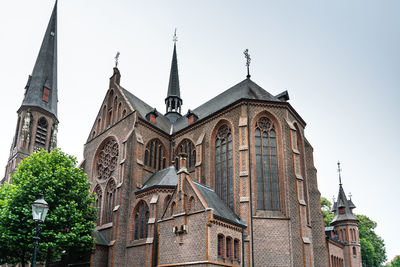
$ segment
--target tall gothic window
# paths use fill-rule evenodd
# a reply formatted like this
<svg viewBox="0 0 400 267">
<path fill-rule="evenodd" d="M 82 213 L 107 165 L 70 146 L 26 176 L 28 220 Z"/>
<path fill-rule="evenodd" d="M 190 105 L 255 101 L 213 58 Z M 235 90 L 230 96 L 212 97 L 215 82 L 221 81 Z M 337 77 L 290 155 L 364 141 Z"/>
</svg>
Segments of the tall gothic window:
<svg viewBox="0 0 400 267">
<path fill-rule="evenodd" d="M 147 145 L 145 149 L 145 154 L 144 165 L 153 169 L 157 170 L 164 169 L 166 166 L 166 155 L 165 150 L 161 142 L 157 139 L 152 139 Z"/>
<path fill-rule="evenodd" d="M 189 170 L 191 170 L 195 167 L 196 159 L 196 152 L 195 145 L 188 139 L 184 139 L 177 147 L 175 155 L 175 166 L 176 170 L 179 170 L 180 166 L 179 165 L 179 154 L 182 153 L 186 153 L 188 156 L 188 160 L 187 165 Z"/>
<path fill-rule="evenodd" d="M 108 141 L 103 144 L 100 148 L 100 151 L 97 157 L 96 168 L 97 166 L 97 174 L 99 179 L 106 179 L 110 178 L 117 165 L 118 160 L 119 148 L 117 141 L 114 139 L 109 139 Z"/>
<path fill-rule="evenodd" d="M 224 236 L 221 234 L 220 233 L 217 237 L 217 243 L 218 257 L 223 257 L 224 249 Z"/>
<path fill-rule="evenodd" d="M 140 201 L 137 205 L 134 212 L 135 217 L 134 222 L 134 232 L 133 239 L 135 240 L 147 238 L 148 232 L 147 224 L 149 219 L 149 209 L 147 205 L 144 201 Z"/>
<path fill-rule="evenodd" d="M 255 143 L 256 165 L 256 174 L 257 196 L 257 210 L 279 210 L 279 188 L 277 158 L 277 147 L 276 134 L 274 126 L 268 118 L 262 117 L 257 122 L 255 130 Z"/>
<path fill-rule="evenodd" d="M 48 129 L 48 125 L 47 120 L 43 117 L 41 117 L 38 122 L 36 134 L 35 143 L 35 147 L 39 148 L 37 149 L 44 148 L 45 148 L 47 136 Z"/>
<path fill-rule="evenodd" d="M 224 202 L 233 210 L 233 166 L 232 143 L 232 136 L 230 128 L 225 124 L 218 129 L 215 144 L 215 191 Z"/>
<path fill-rule="evenodd" d="M 96 224 L 99 225 L 100 225 L 101 206 L 102 200 L 102 191 L 100 186 L 98 184 L 93 192 L 96 194 L 96 197 L 94 205 L 97 209 L 97 217 Z"/>
<path fill-rule="evenodd" d="M 113 208 L 114 210 L 116 199 L 116 187 L 115 183 L 113 179 L 111 179 L 106 188 L 105 196 L 104 215 L 104 223 L 108 223 L 112 222 Z"/>
</svg>

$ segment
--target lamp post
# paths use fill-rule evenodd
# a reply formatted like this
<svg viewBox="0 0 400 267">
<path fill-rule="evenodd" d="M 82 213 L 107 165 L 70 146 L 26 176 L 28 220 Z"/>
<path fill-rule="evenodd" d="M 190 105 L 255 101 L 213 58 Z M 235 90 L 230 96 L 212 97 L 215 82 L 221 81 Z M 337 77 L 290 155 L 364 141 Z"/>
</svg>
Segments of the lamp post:
<svg viewBox="0 0 400 267">
<path fill-rule="evenodd" d="M 36 224 L 35 229 L 35 233 L 33 238 L 34 240 L 34 248 L 31 267 L 35 267 L 36 263 L 36 259 L 37 249 L 40 238 L 39 239 L 40 229 L 41 231 L 40 223 L 43 223 L 47 214 L 49 207 L 48 208 L 48 203 L 44 200 L 44 196 L 42 194 L 40 198 L 33 202 L 32 207 L 32 212 L 33 220 L 34 220 Z"/>
</svg>

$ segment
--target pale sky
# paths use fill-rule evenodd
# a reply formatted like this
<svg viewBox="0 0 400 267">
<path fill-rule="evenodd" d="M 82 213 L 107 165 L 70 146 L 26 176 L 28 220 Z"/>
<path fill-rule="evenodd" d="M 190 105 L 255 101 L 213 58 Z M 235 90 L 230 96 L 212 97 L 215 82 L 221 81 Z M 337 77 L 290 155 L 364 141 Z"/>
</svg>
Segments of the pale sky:
<svg viewBox="0 0 400 267">
<path fill-rule="evenodd" d="M 82 161 L 83 147 L 106 92 L 114 63 L 113 59 L 117 51 L 121 53 L 119 66 L 122 86 L 158 110 L 164 112 L 173 45 L 172 38 L 175 27 L 178 37 L 177 49 L 183 112 L 196 107 L 244 79 L 246 72 L 243 50 L 248 48 L 252 58 L 251 67 L 252 80 L 274 95 L 288 89 L 291 104 L 307 123 L 305 134 L 314 148 L 314 158 L 321 194 L 329 199 L 338 194 L 337 161 L 342 163 L 342 179 L 345 193 L 351 192 L 353 201 L 357 207 L 353 212 L 366 215 L 379 224 L 376 231 L 385 241 L 388 260 L 400 253 L 399 209 L 400 197 L 400 175 L 395 166 L 400 165 L 399 119 L 400 111 L 396 99 L 400 97 L 399 87 L 400 83 L 400 0 L 289 1 L 177 0 L 164 1 L 100 0 L 60 0 L 58 6 L 58 59 L 59 127 L 58 146 Z M 31 73 L 55 0 L 16 0 L 0 2 L 0 77 L 1 83 L 0 98 L 3 129 L 0 133 L 0 166 L 5 168 L 17 120 L 16 112 L 22 102 L 27 78 Z"/>
</svg>

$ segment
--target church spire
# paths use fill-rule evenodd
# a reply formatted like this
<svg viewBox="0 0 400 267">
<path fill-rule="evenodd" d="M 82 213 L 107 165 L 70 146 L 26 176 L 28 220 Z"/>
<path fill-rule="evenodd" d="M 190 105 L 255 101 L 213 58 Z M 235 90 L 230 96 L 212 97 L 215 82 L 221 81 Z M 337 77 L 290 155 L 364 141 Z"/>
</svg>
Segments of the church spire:
<svg viewBox="0 0 400 267">
<path fill-rule="evenodd" d="M 174 47 L 172 60 L 171 67 L 169 83 L 167 96 L 165 100 L 166 106 L 166 116 L 171 122 L 175 122 L 181 115 L 181 110 L 182 100 L 180 97 L 180 89 L 179 82 L 178 67 L 177 60 L 176 45 L 177 39 L 176 32 L 176 28 L 173 40 L 174 42 Z"/>
<path fill-rule="evenodd" d="M 50 20 L 48 24 L 34 68 L 28 79 L 28 82 L 25 88 L 26 90 L 23 102 L 21 107 L 38 107 L 43 109 L 56 117 L 57 117 L 57 101 L 58 103 L 57 94 L 57 2 L 56 0 Z"/>
<path fill-rule="evenodd" d="M 352 211 L 355 207 L 355 206 L 352 201 L 351 198 L 348 200 L 344 191 L 342 184 L 341 177 L 341 173 L 340 162 L 338 162 L 339 184 L 339 191 L 337 199 L 333 206 L 332 212 L 334 212 L 334 217 L 331 223 L 332 225 L 338 223 L 342 221 L 346 221 L 350 220 L 353 221 L 357 221 L 357 220 L 354 216 Z"/>
</svg>

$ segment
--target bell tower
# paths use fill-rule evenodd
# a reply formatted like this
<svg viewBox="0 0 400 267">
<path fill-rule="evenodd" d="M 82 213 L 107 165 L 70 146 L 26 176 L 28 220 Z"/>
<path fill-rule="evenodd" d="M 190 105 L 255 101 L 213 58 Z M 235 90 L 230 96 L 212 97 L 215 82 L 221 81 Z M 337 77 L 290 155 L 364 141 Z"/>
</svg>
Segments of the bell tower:
<svg viewBox="0 0 400 267">
<path fill-rule="evenodd" d="M 355 207 L 355 206 L 351 199 L 347 199 L 347 198 L 343 189 L 341 179 L 341 173 L 340 162 L 338 162 L 339 182 L 339 191 L 337 201 L 334 203 L 332 211 L 334 212 L 334 217 L 331 223 L 334 228 L 339 240 L 344 244 L 344 266 L 358 267 L 362 267 L 361 254 L 361 248 L 359 239 L 358 226 L 358 219 L 354 216 L 352 211 Z"/>
<path fill-rule="evenodd" d="M 41 149 L 50 150 L 57 146 L 57 127 L 58 123 L 57 114 L 57 104 L 58 100 L 57 95 L 57 1 L 56 1 L 44 36 L 38 56 L 31 75 L 29 75 L 22 104 L 17 112 L 18 116 L 16 128 L 4 177 L 2 182 L 10 180 L 10 176 L 21 161 L 32 153 Z"/>
</svg>

